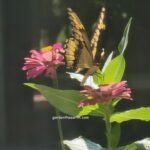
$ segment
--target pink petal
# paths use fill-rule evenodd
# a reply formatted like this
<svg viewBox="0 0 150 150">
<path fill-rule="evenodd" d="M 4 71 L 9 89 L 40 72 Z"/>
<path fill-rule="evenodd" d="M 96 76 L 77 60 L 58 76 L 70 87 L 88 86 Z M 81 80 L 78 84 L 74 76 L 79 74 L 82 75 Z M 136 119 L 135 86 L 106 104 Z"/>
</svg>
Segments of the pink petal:
<svg viewBox="0 0 150 150">
<path fill-rule="evenodd" d="M 46 60 L 44 61 L 52 61 L 52 53 L 53 52 L 50 51 L 42 53 L 42 57 Z"/>
<path fill-rule="evenodd" d="M 27 79 L 34 78 L 41 74 L 45 69 L 45 67 L 41 66 L 40 67 L 31 69 L 27 71 Z"/>
<path fill-rule="evenodd" d="M 42 52 L 39 52 L 35 50 L 31 50 L 30 52 L 31 54 L 31 58 L 32 58 L 36 59 L 40 61 L 44 61 L 43 57 L 41 53 Z"/>
<path fill-rule="evenodd" d="M 64 53 L 65 52 L 61 43 L 56 43 L 53 45 L 53 49 L 54 51 Z"/>
</svg>

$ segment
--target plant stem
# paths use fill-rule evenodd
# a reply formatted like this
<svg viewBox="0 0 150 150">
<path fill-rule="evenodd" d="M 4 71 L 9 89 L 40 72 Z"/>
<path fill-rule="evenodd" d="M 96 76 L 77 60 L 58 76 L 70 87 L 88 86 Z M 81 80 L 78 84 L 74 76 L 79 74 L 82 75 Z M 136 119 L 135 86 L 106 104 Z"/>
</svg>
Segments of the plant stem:
<svg viewBox="0 0 150 150">
<path fill-rule="evenodd" d="M 60 114 L 59 110 L 56 108 L 55 107 L 55 111 L 57 118 L 57 123 L 59 135 L 61 147 L 62 150 L 65 150 L 65 147 L 63 143 L 63 135 L 62 126 L 60 118 L 59 119 Z M 58 83 L 57 74 L 54 79 L 53 77 L 53 81 L 52 79 L 53 83 L 53 87 L 55 88 L 58 88 Z"/>
<path fill-rule="evenodd" d="M 111 111 L 108 105 L 106 108 L 105 120 L 106 130 L 107 144 L 107 146 L 108 150 L 112 150 L 111 139 L 111 125 L 110 121 Z"/>
</svg>

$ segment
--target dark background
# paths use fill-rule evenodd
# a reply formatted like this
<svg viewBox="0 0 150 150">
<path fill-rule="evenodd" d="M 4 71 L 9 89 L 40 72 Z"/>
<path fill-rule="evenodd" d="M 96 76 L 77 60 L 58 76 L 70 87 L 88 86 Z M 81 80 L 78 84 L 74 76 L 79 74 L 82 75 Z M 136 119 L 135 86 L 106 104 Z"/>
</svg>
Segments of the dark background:
<svg viewBox="0 0 150 150">
<path fill-rule="evenodd" d="M 103 36 L 103 41 L 100 47 L 104 47 L 107 55 L 111 50 L 116 50 L 118 42 L 121 38 L 123 30 L 128 20 L 132 15 L 133 19 L 129 39 L 129 44 L 125 55 L 127 66 L 125 77 L 128 81 L 130 86 L 133 90 L 134 102 L 122 101 L 117 108 L 118 111 L 143 106 L 149 106 L 150 102 L 150 50 L 149 46 L 150 42 L 150 0 L 101 0 L 12 0 L 0 0 L 0 149 L 5 150 L 59 150 L 58 138 L 58 134 L 56 125 L 56 121 L 52 121 L 52 116 L 54 116 L 54 109 L 46 102 L 35 103 L 32 99 L 33 90 L 23 86 L 22 83 L 27 82 L 25 78 L 25 73 L 20 70 L 23 64 L 23 59 L 28 53 L 31 48 L 38 48 L 49 40 L 51 44 L 57 40 L 64 41 L 65 35 L 59 34 L 68 31 L 62 29 L 67 29 L 69 22 L 67 16 L 67 7 L 73 8 L 78 14 L 85 25 L 89 34 L 91 33 L 92 26 L 98 15 L 99 10 L 102 4 L 104 4 L 107 10 L 106 24 L 107 26 Z M 100 119 L 90 117 L 90 120 L 63 120 L 64 134 L 65 139 L 71 139 L 82 135 L 90 139 L 95 142 L 100 143 L 104 146 L 106 143 L 104 136 L 104 124 Z M 120 145 L 126 144 L 142 138 L 150 136 L 150 123 L 135 121 L 122 123 L 122 131 Z M 70 81 L 65 75 L 62 68 L 60 71 L 60 87 L 64 89 L 69 87 L 73 88 L 78 86 L 76 82 L 69 83 Z M 33 82 L 39 83 L 48 82 L 42 76 L 32 81 Z"/>
</svg>

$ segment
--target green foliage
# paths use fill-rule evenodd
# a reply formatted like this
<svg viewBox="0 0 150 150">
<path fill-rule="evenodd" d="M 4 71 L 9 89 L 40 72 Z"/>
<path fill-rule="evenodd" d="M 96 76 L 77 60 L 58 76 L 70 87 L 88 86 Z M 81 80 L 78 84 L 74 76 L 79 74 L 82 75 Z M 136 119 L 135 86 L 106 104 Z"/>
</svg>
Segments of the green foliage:
<svg viewBox="0 0 150 150">
<path fill-rule="evenodd" d="M 118 145 L 120 138 L 121 131 L 120 124 L 116 123 L 115 122 L 112 126 L 111 131 L 111 145 L 112 147 L 116 147 Z"/>
<path fill-rule="evenodd" d="M 130 18 L 124 30 L 123 36 L 118 46 L 118 49 L 121 54 L 123 54 L 127 46 L 128 42 L 128 37 L 131 24 L 132 18 Z"/>
<path fill-rule="evenodd" d="M 101 83 L 108 84 L 113 82 L 117 82 L 121 81 L 122 78 L 124 73 L 125 67 L 125 60 L 123 55 L 128 43 L 128 40 L 129 32 L 131 24 L 132 18 L 130 18 L 124 30 L 123 36 L 118 46 L 118 49 L 120 53 L 120 55 L 116 57 L 113 59 L 112 60 L 113 52 L 110 54 L 106 60 L 102 69 L 102 72 L 98 72 L 93 76 L 94 80 L 94 82 L 99 84 Z M 104 74 L 104 80 L 102 80 L 103 78 L 102 79 L 102 74 Z"/>
<path fill-rule="evenodd" d="M 120 55 L 116 57 L 113 59 L 112 60 L 113 52 L 110 54 L 106 60 L 102 69 L 102 73 L 101 72 L 97 72 L 96 77 L 94 77 L 95 75 L 93 76 L 94 78 L 95 83 L 101 83 L 108 84 L 113 82 L 117 82 L 121 81 L 122 78 L 124 73 L 125 67 L 125 60 L 123 55 L 128 43 L 128 39 L 130 26 L 131 24 L 132 18 L 130 18 L 124 30 L 123 36 L 118 46 L 118 49 L 120 53 Z M 104 79 L 102 82 L 102 76 L 101 74 L 104 74 Z"/>
<path fill-rule="evenodd" d="M 67 37 L 66 36 L 66 32 L 67 28 L 66 30 L 67 27 L 65 26 L 63 27 L 62 28 L 58 34 L 57 39 L 57 41 L 62 42 L 62 43 L 65 42 L 65 41 Z"/>
<path fill-rule="evenodd" d="M 106 104 L 101 104 L 103 103 L 99 104 L 86 106 L 83 107 L 79 114 L 79 116 L 89 115 L 94 116 L 104 116 L 105 112 L 105 110 Z"/>
<path fill-rule="evenodd" d="M 150 107 L 143 107 L 136 109 L 132 109 L 127 111 L 113 114 L 110 119 L 111 122 L 115 122 L 122 123 L 122 122 L 135 119 L 138 120 L 146 121 L 150 121 Z"/>
<path fill-rule="evenodd" d="M 87 139 L 82 137 L 78 137 L 78 138 L 71 140 L 64 140 L 64 144 L 66 144 L 70 149 L 71 150 L 103 150 L 103 148 L 98 144 L 91 141 Z"/>
<path fill-rule="evenodd" d="M 80 111 L 78 115 L 81 116 L 88 115 L 99 108 L 100 107 L 96 104 L 97 105 L 87 106 L 83 107 L 81 111 Z M 98 114 L 98 113 L 97 112 L 97 114 Z M 95 115 L 96 115 L 96 114 L 95 113 Z"/>
<path fill-rule="evenodd" d="M 145 138 L 145 139 L 137 141 L 128 145 L 121 147 L 117 148 L 117 150 L 150 150 L 150 138 Z"/>
<path fill-rule="evenodd" d="M 107 84 L 115 82 L 120 82 L 123 76 L 125 68 L 125 60 L 122 54 L 120 54 L 120 55 L 111 60 L 112 56 L 111 54 L 110 57 L 105 61 L 108 61 L 104 64 L 107 64 L 103 70 L 104 72 L 102 73 L 99 69 L 93 76 L 94 82 L 98 85 L 103 84 Z"/>
<path fill-rule="evenodd" d="M 93 75 L 93 79 L 95 84 L 98 85 L 99 85 L 103 82 L 104 78 L 104 77 L 101 71 L 98 69 Z"/>
<path fill-rule="evenodd" d="M 121 99 L 119 98 L 115 98 L 117 99 L 114 99 L 111 103 L 112 106 L 115 107 Z"/>
<path fill-rule="evenodd" d="M 113 52 L 111 52 L 109 56 L 107 58 L 102 69 L 102 73 L 104 73 L 106 68 L 111 61 L 113 56 Z"/>
<path fill-rule="evenodd" d="M 137 148 L 135 144 L 133 143 L 128 145 L 115 149 L 118 150 L 137 150 Z"/>
<path fill-rule="evenodd" d="M 150 138 L 145 138 L 145 139 L 134 142 L 136 146 L 138 149 L 139 150 L 150 150 Z"/>
<path fill-rule="evenodd" d="M 64 144 L 66 144 L 70 149 L 71 150 L 84 150 L 82 149 L 87 150 L 105 150 L 107 149 L 100 146 L 100 145 L 91 141 L 87 139 L 82 137 L 77 137 L 79 138 L 76 138 L 72 140 L 64 140 Z M 115 150 L 149 150 L 150 148 L 150 138 L 145 138 L 145 139 L 137 141 L 127 145 L 121 147 L 115 148 L 112 149 Z"/>
<path fill-rule="evenodd" d="M 108 65 L 105 70 L 104 75 L 104 83 L 107 84 L 115 82 L 120 82 L 123 76 L 125 68 L 125 60 L 122 54 L 118 56 L 113 59 Z"/>
<path fill-rule="evenodd" d="M 45 97 L 50 104 L 55 107 L 62 112 L 67 114 L 70 115 L 77 116 L 79 114 L 80 110 L 77 106 L 79 101 L 80 101 L 84 98 L 83 97 L 78 91 L 72 90 L 60 90 L 52 88 L 47 86 L 31 83 L 26 83 L 24 84 L 32 88 L 38 90 L 44 97 L 45 95 Z"/>
<path fill-rule="evenodd" d="M 26 83 L 24 84 L 30 87 L 39 91 L 47 100 L 51 105 L 55 107 L 62 112 L 68 114 L 68 115 L 77 116 L 91 115 L 94 116 L 102 116 L 104 113 L 104 109 L 105 105 L 101 104 L 97 105 L 99 104 L 88 106 L 86 106 L 82 108 L 78 108 L 77 106 L 79 102 L 80 101 L 84 99 L 85 97 L 80 94 L 80 92 L 73 90 L 61 90 L 52 88 L 47 86 L 31 83 Z"/>
</svg>

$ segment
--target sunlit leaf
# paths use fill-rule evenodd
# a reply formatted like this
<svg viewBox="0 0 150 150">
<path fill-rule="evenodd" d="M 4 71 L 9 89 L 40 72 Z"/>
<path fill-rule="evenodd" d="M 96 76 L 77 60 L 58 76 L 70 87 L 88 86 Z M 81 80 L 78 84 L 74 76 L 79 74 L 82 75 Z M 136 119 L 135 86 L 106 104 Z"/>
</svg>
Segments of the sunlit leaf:
<svg viewBox="0 0 150 150">
<path fill-rule="evenodd" d="M 116 150 L 137 150 L 137 145 L 136 147 L 135 143 L 133 143 L 131 144 L 117 148 Z"/>
<path fill-rule="evenodd" d="M 135 143 L 138 149 L 139 150 L 150 150 L 150 138 L 145 138 L 145 139 L 137 141 Z"/>
<path fill-rule="evenodd" d="M 113 52 L 111 52 L 109 56 L 107 58 L 102 69 L 102 73 L 104 73 L 106 68 L 111 61 L 112 60 Z"/>
<path fill-rule="evenodd" d="M 93 79 L 95 84 L 98 85 L 99 85 L 103 82 L 104 78 L 104 77 L 101 71 L 98 69 L 93 75 Z"/>
<path fill-rule="evenodd" d="M 124 31 L 123 36 L 118 46 L 118 49 L 121 54 L 123 54 L 127 46 L 128 42 L 128 37 L 131 23 L 132 19 L 133 18 L 130 18 L 126 26 Z"/>
<path fill-rule="evenodd" d="M 105 112 L 105 109 L 106 105 L 101 103 L 102 104 L 91 105 L 82 107 L 82 110 L 80 111 L 79 116 L 89 115 L 94 116 L 104 116 Z"/>
<path fill-rule="evenodd" d="M 64 142 L 63 143 L 67 145 L 70 149 L 71 150 L 102 150 L 103 149 L 100 145 L 93 142 L 85 138 L 81 137 L 71 140 L 64 140 Z"/>
<path fill-rule="evenodd" d="M 122 98 L 118 98 L 114 99 L 111 103 L 114 108 L 117 104 L 118 104 L 121 99 Z"/>
<path fill-rule="evenodd" d="M 32 88 L 38 90 L 44 97 L 45 95 L 45 97 L 50 104 L 55 107 L 62 112 L 70 115 L 77 116 L 79 113 L 81 109 L 80 110 L 77 106 L 79 102 L 80 101 L 84 98 L 83 97 L 80 93 L 80 92 L 73 90 L 60 90 L 52 88 L 47 86 L 31 83 L 26 83 L 24 84 Z"/>
<path fill-rule="evenodd" d="M 122 78 L 124 73 L 125 67 L 125 60 L 123 56 L 124 55 L 120 55 L 116 57 L 108 64 L 108 65 L 105 70 L 104 75 L 104 81 L 106 84 L 110 83 L 117 82 L 121 81 Z"/>
<path fill-rule="evenodd" d="M 135 120 L 150 121 L 150 107 L 143 107 L 136 109 L 132 109 L 127 111 L 113 114 L 110 119 L 111 122 L 116 122 L 121 123 L 125 121 L 132 120 L 134 119 Z"/>
<path fill-rule="evenodd" d="M 81 111 L 80 110 L 79 116 L 89 115 L 91 113 L 93 113 L 91 112 L 99 108 L 98 105 L 90 105 L 88 106 L 84 106 Z"/>
<path fill-rule="evenodd" d="M 137 141 L 128 145 L 117 148 L 116 150 L 150 150 L 150 138 L 145 138 L 145 139 Z"/>
</svg>

